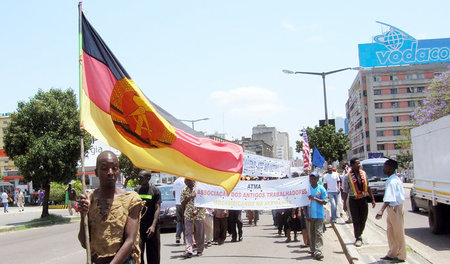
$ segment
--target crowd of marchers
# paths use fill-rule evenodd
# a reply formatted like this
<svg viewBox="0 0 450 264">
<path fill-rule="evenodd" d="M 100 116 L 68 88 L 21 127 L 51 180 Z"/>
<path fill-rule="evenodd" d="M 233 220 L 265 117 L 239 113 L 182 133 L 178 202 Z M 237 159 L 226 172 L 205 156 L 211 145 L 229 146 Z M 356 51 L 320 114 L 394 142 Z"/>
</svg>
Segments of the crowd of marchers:
<svg viewBox="0 0 450 264">
<path fill-rule="evenodd" d="M 161 254 L 160 229 L 158 223 L 161 200 L 161 194 L 158 188 L 150 184 L 151 171 L 143 170 L 139 173 L 138 180 L 139 185 L 135 191 L 127 191 L 117 187 L 115 183 L 119 175 L 118 157 L 112 152 L 106 151 L 98 155 L 95 172 L 100 181 L 100 187 L 89 194 L 82 194 L 77 205 L 83 219 L 80 223 L 79 240 L 84 249 L 89 246 L 92 263 L 100 264 L 105 263 L 160 263 Z M 301 175 L 294 173 L 291 177 L 309 176 L 309 204 L 303 207 L 277 210 L 272 211 L 274 223 L 280 237 L 283 233 L 286 237 L 285 243 L 300 242 L 298 234 L 303 235 L 299 247 L 308 248 L 312 258 L 320 260 L 325 257 L 322 250 L 324 246 L 323 235 L 327 215 L 326 204 L 330 203 L 330 223 L 335 223 L 338 217 L 345 217 L 347 224 L 353 223 L 356 248 L 363 244 L 362 236 L 367 218 L 370 203 L 375 207 L 375 201 L 369 186 L 366 174 L 360 167 L 359 159 L 350 159 L 350 166 L 345 164 L 340 175 L 330 164 L 322 177 L 316 172 L 306 172 Z M 177 203 L 177 225 L 175 237 L 176 243 L 184 245 L 183 257 L 202 256 L 205 248 L 215 245 L 221 246 L 230 233 L 232 242 L 243 241 L 241 210 L 233 210 L 202 208 L 195 206 L 195 181 L 180 178 L 172 185 Z M 403 210 L 404 194 L 402 181 L 396 176 L 397 162 L 389 158 L 384 165 L 384 172 L 388 177 L 383 205 L 377 215 L 378 220 L 387 208 L 387 233 L 389 250 L 383 259 L 395 262 L 405 262 L 406 256 L 403 222 Z M 245 211 L 250 225 L 257 225 L 259 211 Z M 88 232 L 84 223 L 87 216 Z M 85 239 L 88 233 L 90 239 Z"/>
</svg>

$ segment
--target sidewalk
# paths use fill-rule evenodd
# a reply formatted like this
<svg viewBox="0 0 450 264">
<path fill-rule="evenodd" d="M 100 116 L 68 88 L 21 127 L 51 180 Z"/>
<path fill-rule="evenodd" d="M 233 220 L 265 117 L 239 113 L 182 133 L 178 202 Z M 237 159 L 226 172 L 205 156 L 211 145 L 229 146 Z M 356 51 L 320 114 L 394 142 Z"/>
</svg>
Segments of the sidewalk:
<svg viewBox="0 0 450 264">
<path fill-rule="evenodd" d="M 388 251 L 388 246 L 386 232 L 381 225 L 376 224 L 372 219 L 368 218 L 363 235 L 363 246 L 359 248 L 354 246 L 355 239 L 352 224 L 346 224 L 341 217 L 334 226 L 335 231 L 339 238 L 346 254 L 349 263 L 391 263 L 393 262 L 381 260 L 380 258 L 385 256 Z M 405 263 L 420 264 L 427 264 L 431 263 L 423 257 L 425 253 L 421 253 L 419 249 L 411 246 L 406 239 L 407 247 L 407 258 Z M 383 219 L 379 221 L 385 221 L 384 217 Z"/>
</svg>

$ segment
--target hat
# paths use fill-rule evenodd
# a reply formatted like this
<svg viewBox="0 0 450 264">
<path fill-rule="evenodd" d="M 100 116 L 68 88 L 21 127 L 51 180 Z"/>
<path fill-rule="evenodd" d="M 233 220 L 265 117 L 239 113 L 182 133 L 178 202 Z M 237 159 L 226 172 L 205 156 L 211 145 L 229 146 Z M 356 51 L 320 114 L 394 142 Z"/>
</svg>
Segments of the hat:
<svg viewBox="0 0 450 264">
<path fill-rule="evenodd" d="M 313 176 L 317 178 L 319 178 L 319 174 L 315 171 L 313 172 L 309 175 L 310 177 Z"/>
</svg>

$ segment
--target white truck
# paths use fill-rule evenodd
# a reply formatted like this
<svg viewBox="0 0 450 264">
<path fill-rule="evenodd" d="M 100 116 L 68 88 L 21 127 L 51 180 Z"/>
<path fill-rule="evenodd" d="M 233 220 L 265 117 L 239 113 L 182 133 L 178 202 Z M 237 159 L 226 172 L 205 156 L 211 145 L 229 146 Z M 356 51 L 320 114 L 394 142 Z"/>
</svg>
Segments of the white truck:
<svg viewBox="0 0 450 264">
<path fill-rule="evenodd" d="M 413 150 L 414 172 L 414 196 L 412 201 L 422 200 L 428 203 L 428 209 L 429 225 L 432 233 L 436 234 L 447 233 L 450 229 L 450 114 L 439 119 L 415 128 L 411 129 L 411 135 Z"/>
</svg>

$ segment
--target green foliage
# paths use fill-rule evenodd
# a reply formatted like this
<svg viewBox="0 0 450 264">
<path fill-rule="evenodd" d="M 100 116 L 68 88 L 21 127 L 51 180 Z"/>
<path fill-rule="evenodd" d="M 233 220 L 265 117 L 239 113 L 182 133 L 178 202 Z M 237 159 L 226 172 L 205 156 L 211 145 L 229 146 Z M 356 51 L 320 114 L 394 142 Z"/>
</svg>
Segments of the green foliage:
<svg viewBox="0 0 450 264">
<path fill-rule="evenodd" d="M 405 152 L 401 151 L 400 154 L 397 155 L 397 160 L 399 167 L 399 168 L 406 169 L 411 169 L 411 168 L 413 164 L 413 157 L 412 153 L 408 150 Z"/>
<path fill-rule="evenodd" d="M 51 182 L 50 185 L 50 194 L 49 198 L 50 200 L 56 202 L 54 203 L 60 204 L 65 202 L 65 188 L 67 188 L 67 185 L 55 182 Z"/>
<path fill-rule="evenodd" d="M 119 165 L 120 171 L 123 175 L 125 177 L 125 181 L 124 186 L 126 188 L 128 184 L 129 181 L 132 180 L 137 181 L 137 176 L 141 169 L 135 166 L 127 156 L 122 153 L 119 157 Z"/>
<path fill-rule="evenodd" d="M 310 149 L 313 150 L 315 146 L 328 163 L 338 160 L 342 160 L 347 151 L 350 147 L 348 135 L 344 134 L 342 128 L 337 132 L 335 131 L 335 127 L 331 125 L 321 126 L 323 127 L 315 126 L 314 128 L 306 127 Z M 302 149 L 302 141 L 296 141 L 296 150 L 299 154 Z"/>
<path fill-rule="evenodd" d="M 41 186 L 46 190 L 50 189 L 50 182 L 66 183 L 75 178 L 77 170 L 77 163 L 80 158 L 80 122 L 75 93 L 70 89 L 64 91 L 52 88 L 47 93 L 41 90 L 28 102 L 19 102 L 17 112 L 13 113 L 4 138 L 5 152 L 14 162 L 26 181 L 33 181 L 35 186 Z M 84 135 L 85 153 L 89 150 L 92 140 L 91 136 Z M 44 203 L 42 217 L 48 216 L 48 204 Z M 47 202 L 49 197 L 47 191 L 43 202 Z"/>
</svg>

